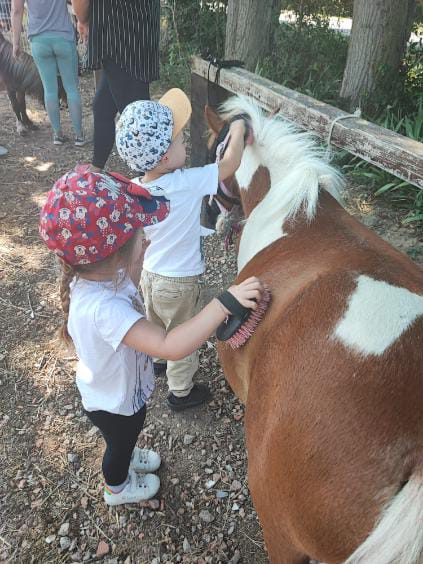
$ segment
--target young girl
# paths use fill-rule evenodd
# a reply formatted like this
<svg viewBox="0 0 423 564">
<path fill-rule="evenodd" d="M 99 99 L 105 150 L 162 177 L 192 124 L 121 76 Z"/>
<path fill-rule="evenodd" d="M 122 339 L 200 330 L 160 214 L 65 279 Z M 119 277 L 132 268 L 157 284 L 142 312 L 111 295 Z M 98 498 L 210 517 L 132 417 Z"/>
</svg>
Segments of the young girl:
<svg viewBox="0 0 423 564">
<path fill-rule="evenodd" d="M 162 197 L 153 197 L 144 189 L 119 175 L 94 173 L 84 166 L 79 167 L 60 178 L 49 193 L 40 218 L 40 235 L 48 247 L 60 257 L 63 267 L 61 297 L 65 320 L 62 331 L 64 337 L 72 340 L 79 358 L 76 380 L 86 414 L 103 435 L 106 445 L 102 467 L 105 481 L 104 498 L 108 505 L 137 502 L 154 497 L 160 486 L 159 477 L 152 473 L 160 466 L 160 456 L 152 450 L 140 449 L 135 446 L 146 416 L 146 403 L 154 388 L 154 374 L 151 356 L 174 360 L 187 356 L 207 340 L 217 327 L 230 313 L 219 298 L 214 299 L 197 315 L 168 333 L 145 319 L 141 300 L 137 290 L 144 253 L 148 245 L 142 228 L 164 220 L 169 212 L 169 201 Z M 230 288 L 228 293 L 244 306 L 254 309 L 262 291 L 259 279 L 249 278 L 241 284 Z"/>
</svg>

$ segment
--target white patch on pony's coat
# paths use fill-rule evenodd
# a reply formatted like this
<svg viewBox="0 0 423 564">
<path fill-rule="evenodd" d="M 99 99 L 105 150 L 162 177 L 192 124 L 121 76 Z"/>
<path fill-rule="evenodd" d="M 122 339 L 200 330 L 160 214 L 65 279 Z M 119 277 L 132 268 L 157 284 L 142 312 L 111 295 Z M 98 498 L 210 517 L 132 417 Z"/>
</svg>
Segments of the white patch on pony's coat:
<svg viewBox="0 0 423 564">
<path fill-rule="evenodd" d="M 423 297 L 413 293 L 404 288 L 393 286 L 383 281 L 378 281 L 362 274 L 358 279 L 356 288 L 349 298 L 348 307 L 343 318 L 335 328 L 334 336 L 340 340 L 347 346 L 362 354 L 371 355 L 380 355 L 398 339 L 417 318 L 423 314 Z"/>
<path fill-rule="evenodd" d="M 287 172 L 280 182 L 281 172 L 277 165 L 269 165 L 269 169 L 271 187 L 265 198 L 256 206 L 247 219 L 241 238 L 238 257 L 238 272 L 257 254 L 266 247 L 287 234 L 283 230 L 283 226 L 286 220 L 294 217 L 301 207 L 305 205 L 306 213 L 311 219 L 314 215 L 319 191 L 319 178 L 314 168 L 304 167 Z M 244 169 L 242 161 L 240 169 Z M 244 158 L 248 160 L 248 154 Z"/>
<path fill-rule="evenodd" d="M 238 256 L 238 272 L 259 252 L 270 244 L 284 235 L 282 228 L 282 220 L 278 218 L 273 218 L 270 221 L 266 203 L 266 197 L 251 212 L 244 226 L 240 242 Z M 252 179 L 260 164 L 254 152 L 248 146 L 244 152 L 242 165 L 236 173 L 236 179 L 241 190 L 247 190 L 251 183 Z"/>
<path fill-rule="evenodd" d="M 250 214 L 247 221 L 244 226 L 241 237 L 238 254 L 238 272 L 259 252 L 278 239 L 286 235 L 283 231 L 282 226 L 282 220 L 277 217 L 270 217 L 267 211 L 266 198 L 256 206 Z"/>
</svg>

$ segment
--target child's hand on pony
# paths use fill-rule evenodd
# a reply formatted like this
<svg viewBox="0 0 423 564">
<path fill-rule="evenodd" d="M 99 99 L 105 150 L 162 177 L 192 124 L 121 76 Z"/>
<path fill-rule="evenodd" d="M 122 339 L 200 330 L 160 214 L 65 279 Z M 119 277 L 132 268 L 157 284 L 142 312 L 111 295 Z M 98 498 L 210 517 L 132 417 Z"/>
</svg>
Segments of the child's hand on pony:
<svg viewBox="0 0 423 564">
<path fill-rule="evenodd" d="M 124 344 L 138 351 L 169 360 L 178 360 L 187 356 L 200 347 L 210 336 L 231 312 L 219 299 L 215 298 L 193 318 L 172 329 L 168 333 L 161 327 L 143 319 L 134 324 L 123 339 Z M 228 291 L 231 296 L 230 301 L 238 301 L 243 307 L 255 310 L 264 290 L 262 283 L 255 277 L 251 277 L 241 283 L 231 287 Z"/>
<path fill-rule="evenodd" d="M 235 299 L 243 306 L 253 310 L 257 309 L 257 302 L 259 302 L 263 291 L 264 290 L 263 285 L 258 278 L 253 276 L 248 278 L 239 284 L 230 287 L 227 291 L 232 294 Z M 229 315 L 231 312 L 227 311 Z"/>
</svg>

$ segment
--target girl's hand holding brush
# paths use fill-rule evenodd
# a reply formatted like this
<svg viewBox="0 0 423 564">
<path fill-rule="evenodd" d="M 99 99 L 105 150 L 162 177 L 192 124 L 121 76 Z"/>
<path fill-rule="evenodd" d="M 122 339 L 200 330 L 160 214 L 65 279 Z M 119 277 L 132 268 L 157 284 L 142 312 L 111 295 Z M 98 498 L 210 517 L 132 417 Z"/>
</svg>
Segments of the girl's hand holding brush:
<svg viewBox="0 0 423 564">
<path fill-rule="evenodd" d="M 257 277 L 250 277 L 239 284 L 231 286 L 227 291 L 244 307 L 254 310 L 257 308 L 257 304 L 260 300 L 265 287 Z M 222 302 L 222 304 L 228 316 L 229 315 L 234 312 L 230 311 Z"/>
<path fill-rule="evenodd" d="M 248 312 L 252 317 L 261 312 L 260 305 L 263 301 L 266 291 L 259 279 L 251 277 L 215 298 L 193 318 L 176 327 L 167 333 L 164 329 L 144 319 L 135 323 L 124 337 L 123 342 L 127 346 L 154 356 L 170 360 L 177 360 L 187 356 L 200 347 L 213 333 L 220 324 L 227 319 L 231 319 L 235 312 Z"/>
</svg>

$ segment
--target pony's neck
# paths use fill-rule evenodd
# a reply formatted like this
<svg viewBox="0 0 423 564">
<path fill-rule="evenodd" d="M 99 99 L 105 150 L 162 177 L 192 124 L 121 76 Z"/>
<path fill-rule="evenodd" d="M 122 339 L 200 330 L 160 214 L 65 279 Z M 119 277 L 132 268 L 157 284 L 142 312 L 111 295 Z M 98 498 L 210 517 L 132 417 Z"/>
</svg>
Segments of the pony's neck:
<svg viewBox="0 0 423 564">
<path fill-rule="evenodd" d="M 240 241 L 238 256 L 238 272 L 240 272 L 248 262 L 262 250 L 277 240 L 287 234 L 283 232 L 283 226 L 284 218 L 280 216 L 279 210 L 272 206 L 268 195 L 254 206 L 249 215 L 243 229 Z"/>
<path fill-rule="evenodd" d="M 242 192 L 242 199 L 247 218 L 240 242 L 238 258 L 238 272 L 242 269 L 255 255 L 275 241 L 283 237 L 287 234 L 283 228 L 286 221 L 295 217 L 301 210 L 305 211 L 306 216 L 309 220 L 313 218 L 318 197 L 319 187 L 319 179 L 313 170 L 303 170 L 302 177 L 292 173 L 287 175 L 286 179 L 282 179 L 278 182 L 273 179 L 269 170 L 264 167 L 259 167 L 253 177 L 248 190 Z"/>
<path fill-rule="evenodd" d="M 240 192 L 241 202 L 245 218 L 248 218 L 254 209 L 266 196 L 270 189 L 270 174 L 268 168 L 263 166 L 259 166 L 253 176 L 250 186 L 247 190 L 241 190 Z"/>
</svg>

